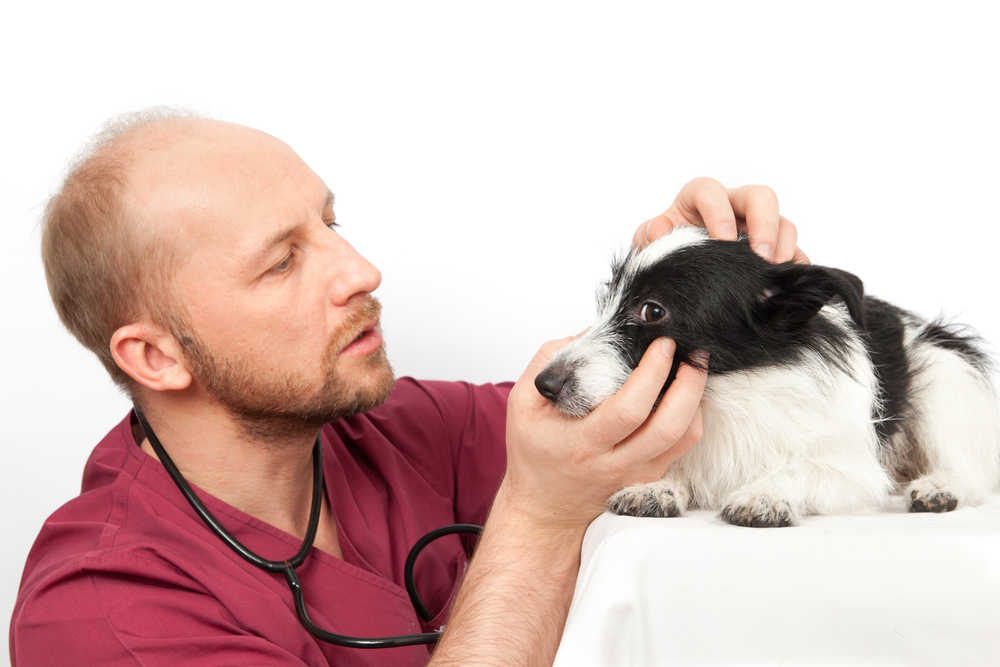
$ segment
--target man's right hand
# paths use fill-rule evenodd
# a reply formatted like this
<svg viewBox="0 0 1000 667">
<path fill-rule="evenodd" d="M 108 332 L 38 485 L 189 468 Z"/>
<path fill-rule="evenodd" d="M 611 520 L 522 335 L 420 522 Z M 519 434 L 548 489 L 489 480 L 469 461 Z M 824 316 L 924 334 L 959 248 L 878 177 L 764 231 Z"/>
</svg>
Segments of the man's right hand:
<svg viewBox="0 0 1000 667">
<path fill-rule="evenodd" d="M 658 339 L 650 345 L 639 364 L 619 391 L 581 420 L 563 415 L 535 389 L 534 379 L 559 349 L 573 338 L 547 342 L 536 355 L 509 395 L 507 417 L 507 472 L 499 494 L 520 513 L 538 522 L 539 527 L 564 528 L 584 527 L 603 511 L 607 497 L 626 486 L 661 479 L 671 465 L 701 438 L 702 425 L 700 404 L 707 373 L 681 363 L 676 378 L 655 411 L 651 411 L 670 371 L 675 345 L 670 339 Z"/>
<path fill-rule="evenodd" d="M 435 666 L 494 665 L 550 665 L 557 651 L 579 567 L 581 545 L 586 527 L 601 512 L 608 497 L 627 485 L 661 479 L 671 464 L 698 441 L 701 431 L 700 401 L 706 374 L 684 363 L 655 412 L 650 413 L 670 370 L 674 348 L 672 341 L 655 340 L 621 389 L 582 420 L 561 415 L 535 388 L 534 380 L 555 353 L 573 338 L 544 344 L 511 392 L 507 409 L 507 469 L 444 633 L 430 663 Z"/>
</svg>

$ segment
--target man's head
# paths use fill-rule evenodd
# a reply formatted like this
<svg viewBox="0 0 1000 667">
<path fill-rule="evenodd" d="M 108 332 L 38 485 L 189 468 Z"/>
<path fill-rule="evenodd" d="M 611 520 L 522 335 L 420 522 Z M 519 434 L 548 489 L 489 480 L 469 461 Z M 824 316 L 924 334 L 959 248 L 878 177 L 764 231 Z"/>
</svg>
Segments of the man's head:
<svg viewBox="0 0 1000 667">
<path fill-rule="evenodd" d="M 76 164 L 46 209 L 42 248 L 49 288 L 58 312 L 70 331 L 99 357 L 114 379 L 141 403 L 167 392 L 182 392 L 192 398 L 216 402 L 247 422 L 288 419 L 317 423 L 372 407 L 385 399 L 393 383 L 377 327 L 379 308 L 371 293 L 379 284 L 381 275 L 334 230 L 333 197 L 321 179 L 286 145 L 265 133 L 242 126 L 185 115 L 157 112 L 114 122 Z"/>
</svg>

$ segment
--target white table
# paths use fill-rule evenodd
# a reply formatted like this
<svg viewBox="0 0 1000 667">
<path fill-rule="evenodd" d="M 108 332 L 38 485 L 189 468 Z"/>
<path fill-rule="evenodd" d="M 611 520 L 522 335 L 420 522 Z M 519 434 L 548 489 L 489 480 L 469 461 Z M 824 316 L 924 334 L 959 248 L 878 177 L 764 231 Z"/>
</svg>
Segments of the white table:
<svg viewBox="0 0 1000 667">
<path fill-rule="evenodd" d="M 653 665 L 1000 665 L 1000 494 L 986 504 L 943 514 L 909 514 L 898 496 L 883 514 L 806 517 L 798 527 L 758 529 L 729 526 L 710 511 L 693 511 L 684 517 L 669 519 L 619 517 L 605 513 L 587 531 L 576 590 L 555 664 L 559 667 Z"/>
</svg>

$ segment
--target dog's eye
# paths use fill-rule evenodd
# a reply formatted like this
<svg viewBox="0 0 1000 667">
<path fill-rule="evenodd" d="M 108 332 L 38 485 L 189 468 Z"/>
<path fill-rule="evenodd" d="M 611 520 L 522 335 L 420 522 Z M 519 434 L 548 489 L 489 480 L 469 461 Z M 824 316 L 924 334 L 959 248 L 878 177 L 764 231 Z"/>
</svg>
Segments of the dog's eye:
<svg viewBox="0 0 1000 667">
<path fill-rule="evenodd" d="M 650 323 L 656 322 L 662 319 L 666 316 L 666 312 L 664 308 L 655 302 L 646 302 L 641 306 L 640 313 L 640 318 L 643 322 Z"/>
</svg>

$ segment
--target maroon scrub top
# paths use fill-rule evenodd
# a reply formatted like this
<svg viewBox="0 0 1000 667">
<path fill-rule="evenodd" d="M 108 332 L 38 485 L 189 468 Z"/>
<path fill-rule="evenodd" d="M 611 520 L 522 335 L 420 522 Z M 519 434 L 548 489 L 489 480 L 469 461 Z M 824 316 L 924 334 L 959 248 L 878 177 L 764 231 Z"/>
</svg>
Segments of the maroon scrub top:
<svg viewBox="0 0 1000 667">
<path fill-rule="evenodd" d="M 10 648 L 13 665 L 424 665 L 430 656 L 427 645 L 374 650 L 343 648 L 316 640 L 300 625 L 283 574 L 261 571 L 238 556 L 201 522 L 159 462 L 139 449 L 131 433 L 131 411 L 95 448 L 85 468 L 81 494 L 48 518 L 28 557 L 11 623 Z M 423 624 L 413 609 L 402 580 L 407 551 L 427 531 L 456 522 L 483 523 L 505 468 L 505 410 L 510 384 L 473 386 L 465 383 L 429 382 L 399 379 L 389 399 L 375 410 L 327 425 L 322 430 L 325 491 L 336 520 L 343 561 L 314 548 L 298 571 L 310 616 L 321 627 L 339 634 L 374 637 L 431 631 L 443 624 L 467 562 L 467 541 L 453 535 L 436 541 L 422 552 L 415 569 L 417 589 L 434 619 Z M 200 491 L 204 504 L 236 538 L 262 557 L 278 560 L 292 557 L 301 541 Z"/>
</svg>

